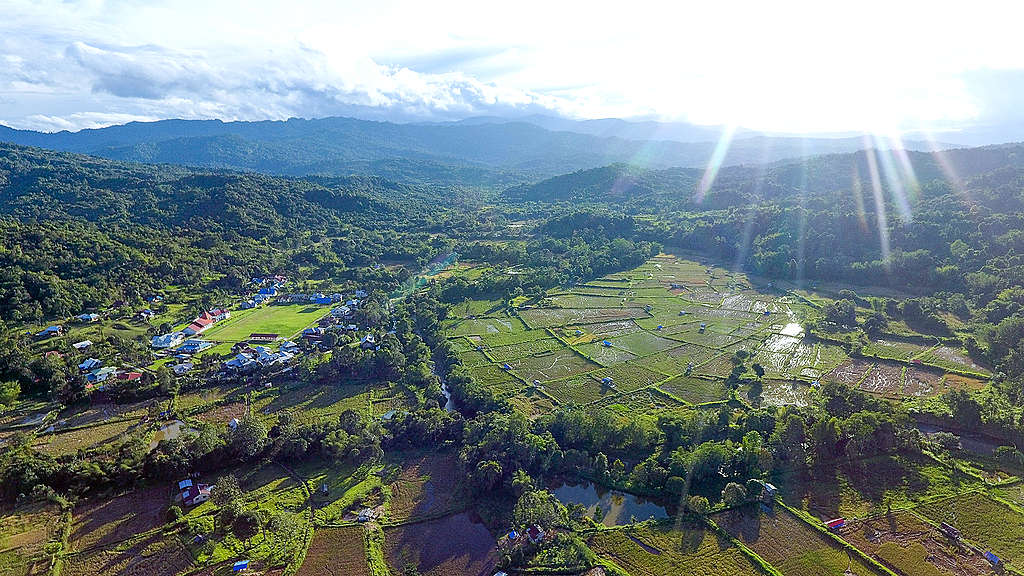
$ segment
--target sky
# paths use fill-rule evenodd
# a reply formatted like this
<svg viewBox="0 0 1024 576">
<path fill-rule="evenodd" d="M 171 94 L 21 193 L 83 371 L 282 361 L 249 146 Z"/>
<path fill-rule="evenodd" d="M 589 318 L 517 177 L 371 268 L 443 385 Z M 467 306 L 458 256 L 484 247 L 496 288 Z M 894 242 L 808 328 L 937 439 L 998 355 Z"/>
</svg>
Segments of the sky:
<svg viewBox="0 0 1024 576">
<path fill-rule="evenodd" d="M 576 118 L 639 118 L 798 133 L 864 131 L 887 134 L 918 129 L 941 131 L 1024 122 L 1024 37 L 1018 30 L 1024 3 L 975 1 L 747 2 L 481 2 L 319 1 L 0 0 L 0 125 L 47 131 L 91 128 L 137 120 L 209 118 L 248 120 L 352 116 L 399 121 L 443 121 L 483 115 L 513 116 L 547 114 Z"/>
</svg>

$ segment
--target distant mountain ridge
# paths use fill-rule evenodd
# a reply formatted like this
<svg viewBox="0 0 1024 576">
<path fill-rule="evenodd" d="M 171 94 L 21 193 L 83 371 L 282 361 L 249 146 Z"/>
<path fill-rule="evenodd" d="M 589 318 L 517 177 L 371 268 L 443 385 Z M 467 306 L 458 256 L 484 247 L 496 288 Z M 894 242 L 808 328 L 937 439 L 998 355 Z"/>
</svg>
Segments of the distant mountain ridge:
<svg viewBox="0 0 1024 576">
<path fill-rule="evenodd" d="M 288 176 L 372 174 L 384 165 L 391 171 L 389 177 L 422 183 L 457 184 L 502 188 L 508 185 L 615 163 L 626 163 L 646 168 L 705 167 L 712 157 L 716 141 L 682 142 L 667 140 L 643 140 L 549 129 L 527 122 L 461 122 L 441 124 L 401 124 L 338 117 L 308 120 L 225 122 L 217 120 L 170 120 L 142 122 L 71 132 L 44 133 L 0 127 L 0 141 L 61 151 L 83 153 L 118 160 L 249 171 Z M 723 165 L 761 163 L 790 158 L 854 151 L 864 147 L 861 138 L 828 139 L 745 136 L 734 140 L 723 160 Z M 622 128 L 622 121 L 612 119 L 584 124 L 594 131 Z M 906 142 L 908 149 L 928 149 L 924 142 Z M 646 130 L 642 124 L 630 130 Z"/>
</svg>

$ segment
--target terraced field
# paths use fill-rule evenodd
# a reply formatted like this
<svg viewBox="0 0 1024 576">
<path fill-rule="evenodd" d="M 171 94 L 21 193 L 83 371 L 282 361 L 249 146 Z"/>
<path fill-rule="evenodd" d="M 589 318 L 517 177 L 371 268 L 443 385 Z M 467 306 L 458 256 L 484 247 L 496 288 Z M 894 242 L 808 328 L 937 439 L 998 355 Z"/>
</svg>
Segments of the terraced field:
<svg viewBox="0 0 1024 576">
<path fill-rule="evenodd" d="M 1024 568 L 1024 541 L 1021 537 L 1024 532 L 1024 512 L 992 498 L 981 492 L 975 492 L 970 494 L 956 496 L 922 505 L 914 511 L 934 522 L 946 522 L 961 532 L 964 538 L 986 550 L 990 550 L 1011 566 L 1018 569 Z"/>
</svg>

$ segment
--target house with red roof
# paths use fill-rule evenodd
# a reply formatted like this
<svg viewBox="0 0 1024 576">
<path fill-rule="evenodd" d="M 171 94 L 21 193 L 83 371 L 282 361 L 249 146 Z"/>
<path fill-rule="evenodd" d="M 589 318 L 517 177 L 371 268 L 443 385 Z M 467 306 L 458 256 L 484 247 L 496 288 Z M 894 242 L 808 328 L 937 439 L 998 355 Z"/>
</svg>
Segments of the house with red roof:
<svg viewBox="0 0 1024 576">
<path fill-rule="evenodd" d="M 202 333 L 216 322 L 214 316 L 209 313 L 204 311 L 204 312 L 194 319 L 192 323 L 182 331 L 187 335 L 191 336 Z"/>
</svg>

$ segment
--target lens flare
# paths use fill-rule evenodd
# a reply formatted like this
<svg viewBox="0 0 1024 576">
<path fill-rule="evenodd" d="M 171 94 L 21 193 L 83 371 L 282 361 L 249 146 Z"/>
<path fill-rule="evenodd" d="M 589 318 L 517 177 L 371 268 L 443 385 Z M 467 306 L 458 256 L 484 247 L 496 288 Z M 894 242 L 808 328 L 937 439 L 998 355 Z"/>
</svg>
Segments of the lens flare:
<svg viewBox="0 0 1024 576">
<path fill-rule="evenodd" d="M 883 258 L 883 264 L 888 272 L 890 268 L 890 245 L 886 210 L 876 154 L 876 150 L 871 146 L 869 141 L 865 137 L 865 150 L 875 205 L 876 224 L 879 231 L 880 245 Z"/>
<path fill-rule="evenodd" d="M 707 193 L 713 184 L 729 150 L 736 129 L 736 125 L 729 125 L 724 128 L 717 142 L 714 150 L 710 158 L 706 169 L 699 184 L 695 199 L 696 203 L 702 203 Z"/>
</svg>

